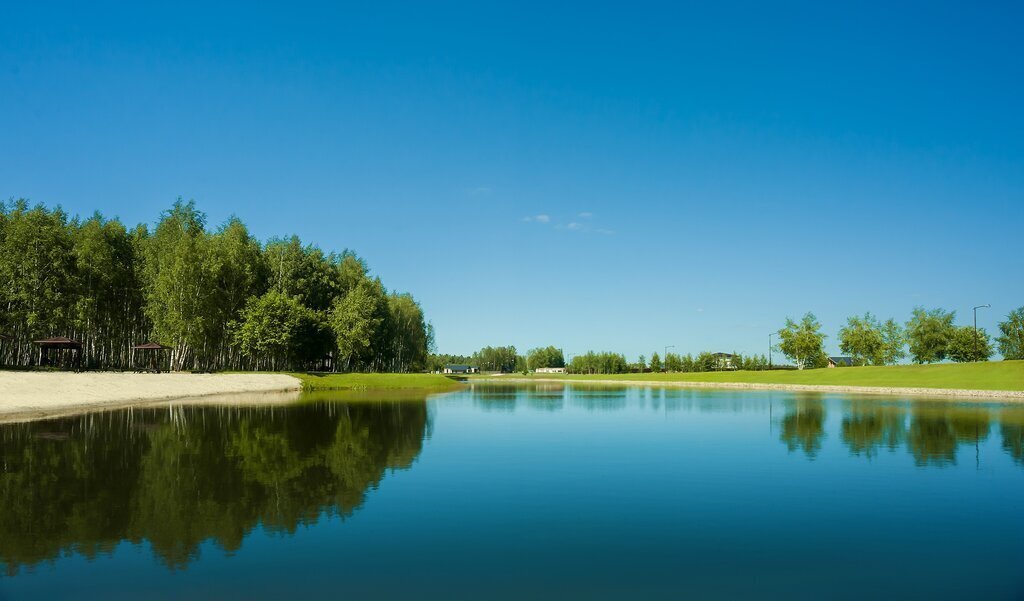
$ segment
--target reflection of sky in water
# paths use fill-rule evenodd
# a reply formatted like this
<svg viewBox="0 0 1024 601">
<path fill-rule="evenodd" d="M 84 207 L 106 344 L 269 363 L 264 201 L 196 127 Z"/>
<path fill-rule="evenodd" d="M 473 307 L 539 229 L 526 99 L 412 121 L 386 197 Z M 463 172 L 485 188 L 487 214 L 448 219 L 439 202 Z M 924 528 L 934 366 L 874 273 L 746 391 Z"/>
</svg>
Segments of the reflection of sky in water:
<svg viewBox="0 0 1024 601">
<path fill-rule="evenodd" d="M 321 395 L 298 407 L 257 410 L 213 408 L 107 414 L 0 428 L 5 467 L 1 475 L 0 549 L 6 560 L 23 559 L 17 576 L 0 581 L 0 598 L 55 598 L 90 591 L 97 597 L 279 598 L 289 596 L 459 598 L 849 598 L 1017 598 L 1024 589 L 1024 523 L 1018 506 L 1024 492 L 1024 406 L 778 392 L 540 385 L 522 388 L 477 384 L 461 392 L 399 403 L 346 396 L 334 403 Z"/>
</svg>

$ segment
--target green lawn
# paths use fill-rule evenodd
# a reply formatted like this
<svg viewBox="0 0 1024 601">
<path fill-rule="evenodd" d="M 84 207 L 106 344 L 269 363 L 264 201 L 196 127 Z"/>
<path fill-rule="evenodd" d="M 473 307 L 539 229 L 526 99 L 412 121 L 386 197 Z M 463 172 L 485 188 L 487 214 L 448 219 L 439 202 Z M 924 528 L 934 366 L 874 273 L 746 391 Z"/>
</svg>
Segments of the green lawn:
<svg viewBox="0 0 1024 601">
<path fill-rule="evenodd" d="M 292 373 L 292 375 L 302 380 L 304 389 L 309 391 L 324 390 L 402 390 L 417 389 L 422 390 L 449 389 L 457 387 L 459 382 L 442 375 L 432 374 L 355 373 L 335 374 Z"/>
<path fill-rule="evenodd" d="M 532 379 L 605 380 L 664 382 L 718 382 L 889 387 L 1000 390 L 1017 391 L 1024 390 L 1024 361 L 994 361 L 988 362 L 961 364 L 911 365 L 804 370 L 800 371 L 746 371 L 690 373 L 661 373 L 594 375 L 564 375 L 544 374 L 527 376 Z"/>
</svg>

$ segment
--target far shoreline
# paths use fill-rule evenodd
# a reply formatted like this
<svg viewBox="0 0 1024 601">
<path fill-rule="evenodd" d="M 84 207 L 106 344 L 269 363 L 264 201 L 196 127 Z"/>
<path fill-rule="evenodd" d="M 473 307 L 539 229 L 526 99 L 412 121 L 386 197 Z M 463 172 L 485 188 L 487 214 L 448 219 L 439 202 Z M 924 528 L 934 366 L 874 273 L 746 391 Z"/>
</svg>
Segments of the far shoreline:
<svg viewBox="0 0 1024 601">
<path fill-rule="evenodd" d="M 831 385 L 690 381 L 668 380 L 612 379 L 550 378 L 524 377 L 515 375 L 474 377 L 469 382 L 496 383 L 554 383 L 578 385 L 595 385 L 625 387 L 686 388 L 698 389 L 741 390 L 754 390 L 856 394 L 875 396 L 897 396 L 904 395 L 924 397 L 940 397 L 951 400 L 1024 403 L 1024 391 L 963 389 L 915 387 L 898 387 Z"/>
</svg>

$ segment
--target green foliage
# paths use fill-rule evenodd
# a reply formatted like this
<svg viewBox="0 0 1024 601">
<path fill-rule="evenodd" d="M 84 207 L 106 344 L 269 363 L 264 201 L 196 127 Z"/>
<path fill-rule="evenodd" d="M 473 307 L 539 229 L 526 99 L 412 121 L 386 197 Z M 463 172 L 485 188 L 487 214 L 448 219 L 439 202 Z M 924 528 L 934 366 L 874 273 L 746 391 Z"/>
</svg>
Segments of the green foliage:
<svg viewBox="0 0 1024 601">
<path fill-rule="evenodd" d="M 395 372 L 416 371 L 426 369 L 429 348 L 433 343 L 433 330 L 431 325 L 426 322 L 422 309 L 410 294 L 400 294 L 392 293 L 387 300 L 387 311 L 382 329 L 378 330 L 376 364 L 377 370 Z"/>
<path fill-rule="evenodd" d="M 824 340 L 825 336 L 821 331 L 821 325 L 812 313 L 807 313 L 799 322 L 795 322 L 791 319 L 787 318 L 785 327 L 779 331 L 780 343 L 780 350 L 795 363 L 800 370 L 809 367 L 822 367 L 827 361 L 827 357 L 824 352 Z"/>
<path fill-rule="evenodd" d="M 991 338 L 984 329 L 980 328 L 976 331 L 972 326 L 953 327 L 949 339 L 946 354 L 949 359 L 956 362 L 987 361 L 993 353 Z"/>
<path fill-rule="evenodd" d="M 3 236 L 0 240 L 0 295 L 10 334 L 20 339 L 48 335 L 52 331 L 68 331 L 71 327 L 76 303 L 75 292 L 78 279 L 75 272 L 72 231 L 65 214 L 59 208 L 51 212 L 38 205 L 30 209 L 25 201 L 17 201 L 6 215 Z"/>
<path fill-rule="evenodd" d="M 768 369 L 768 361 L 767 357 L 763 355 L 753 355 L 744 357 L 740 369 L 744 370 L 753 371 L 765 370 Z"/>
<path fill-rule="evenodd" d="M 337 299 L 331 313 L 330 324 L 336 338 L 336 344 L 344 371 L 373 363 L 374 342 L 378 336 L 378 331 L 386 318 L 387 306 L 387 298 L 379 281 L 371 280 L 362 280 L 345 296 Z"/>
<path fill-rule="evenodd" d="M 241 314 L 241 319 L 233 325 L 234 342 L 245 355 L 256 360 L 256 367 L 270 370 L 301 369 L 316 359 L 326 346 L 324 333 L 326 329 L 318 313 L 302 305 L 297 298 L 287 296 L 277 291 L 270 291 L 262 296 L 250 299 Z"/>
<path fill-rule="evenodd" d="M 483 371 L 490 371 L 506 373 L 511 373 L 522 370 L 517 370 L 517 365 L 519 361 L 515 346 L 497 347 L 487 346 L 476 352 L 469 363 L 478 367 Z"/>
<path fill-rule="evenodd" d="M 996 340 L 998 344 L 999 351 L 1003 358 L 1009 360 L 1020 360 L 1024 359 L 1024 307 L 1019 307 L 1008 314 L 1005 321 L 1000 322 L 998 326 L 1001 333 Z"/>
<path fill-rule="evenodd" d="M 663 371 L 663 367 L 662 362 L 657 352 L 653 352 L 650 361 L 650 370 L 653 372 L 659 372 Z"/>
<path fill-rule="evenodd" d="M 705 351 L 698 354 L 693 363 L 693 371 L 702 372 L 717 371 L 718 362 L 715 356 L 710 352 Z"/>
<path fill-rule="evenodd" d="M 326 254 L 315 246 L 302 244 L 297 237 L 274 238 L 263 248 L 239 219 L 233 217 L 212 233 L 206 229 L 206 219 L 193 202 L 177 201 L 161 218 L 151 233 L 143 225 L 130 230 L 97 214 L 85 220 L 69 220 L 62 211 L 28 206 L 27 202 L 0 203 L 0 309 L 0 333 L 12 338 L 0 345 L 0 364 L 31 366 L 39 354 L 31 340 L 63 335 L 83 342 L 87 366 L 120 369 L 133 366 L 132 346 L 148 340 L 172 346 L 168 359 L 174 369 L 348 369 L 406 371 L 424 369 L 433 333 L 416 301 L 408 294 L 388 293 L 379 280 L 368 277 L 365 263 L 350 251 Z"/>
<path fill-rule="evenodd" d="M 469 355 L 443 354 L 433 353 L 427 358 L 427 369 L 432 372 L 438 372 L 442 371 L 445 365 L 475 365 L 475 360 L 473 356 Z"/>
<path fill-rule="evenodd" d="M 209 292 L 213 287 L 215 275 L 209 240 L 205 232 L 205 216 L 196 209 L 194 202 L 184 203 L 180 200 L 163 214 L 153 234 L 145 246 L 144 274 L 146 287 L 146 313 L 153 325 L 155 339 L 174 341 L 171 359 L 172 369 L 180 369 L 195 358 L 197 349 L 202 353 L 203 343 L 213 324 L 213 316 L 216 312 L 215 299 Z"/>
<path fill-rule="evenodd" d="M 567 369 L 568 373 L 585 374 L 617 374 L 629 372 L 629 366 L 624 356 L 620 354 L 608 352 L 598 352 L 590 351 L 585 354 L 574 356 Z M 652 367 L 656 357 L 652 357 Z"/>
<path fill-rule="evenodd" d="M 882 324 L 869 312 L 862 317 L 855 316 L 848 318 L 847 325 L 840 330 L 840 350 L 853 358 L 854 365 L 885 365 L 894 363 L 904 356 L 904 336 L 901 326 L 891 319 Z"/>
<path fill-rule="evenodd" d="M 682 358 L 677 353 L 669 352 L 665 354 L 664 367 L 667 372 L 679 372 L 683 370 Z"/>
<path fill-rule="evenodd" d="M 528 351 L 526 359 L 526 365 L 527 369 L 547 368 L 558 368 L 565 367 L 565 362 L 562 350 L 552 346 L 541 348 L 535 348 Z"/>
<path fill-rule="evenodd" d="M 919 364 L 941 361 L 946 358 L 949 341 L 954 329 L 953 322 L 955 318 L 955 312 L 947 312 L 940 308 L 929 311 L 921 307 L 915 307 L 911 318 L 906 325 L 906 337 L 912 359 Z"/>
</svg>

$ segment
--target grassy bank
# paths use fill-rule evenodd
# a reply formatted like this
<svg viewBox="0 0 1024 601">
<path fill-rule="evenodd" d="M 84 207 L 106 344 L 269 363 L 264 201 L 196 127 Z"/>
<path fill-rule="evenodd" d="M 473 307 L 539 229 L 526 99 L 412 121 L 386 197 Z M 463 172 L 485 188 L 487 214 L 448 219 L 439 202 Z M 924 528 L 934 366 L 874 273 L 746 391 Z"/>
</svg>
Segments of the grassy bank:
<svg viewBox="0 0 1024 601">
<path fill-rule="evenodd" d="M 594 380 L 632 382 L 687 382 L 849 386 L 904 388 L 937 388 L 942 389 L 1024 391 L 1024 361 L 995 361 L 991 362 L 960 364 L 913 365 L 803 370 L 799 371 L 750 371 L 683 373 L 607 374 L 582 375 L 576 374 L 544 374 L 524 377 L 534 379 Z"/>
<path fill-rule="evenodd" d="M 440 390 L 456 388 L 460 384 L 456 381 L 439 374 L 408 374 L 374 373 L 321 374 L 303 373 L 291 373 L 303 382 L 303 389 L 308 391 L 327 390 L 407 390 L 411 389 L 426 390 Z"/>
</svg>

